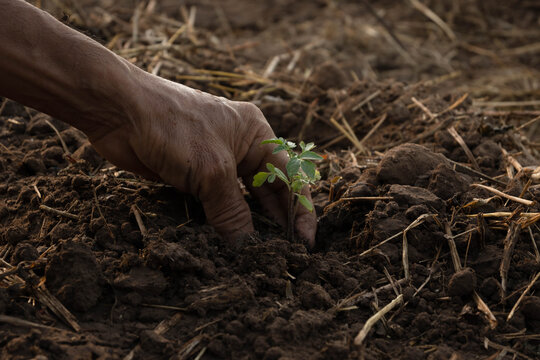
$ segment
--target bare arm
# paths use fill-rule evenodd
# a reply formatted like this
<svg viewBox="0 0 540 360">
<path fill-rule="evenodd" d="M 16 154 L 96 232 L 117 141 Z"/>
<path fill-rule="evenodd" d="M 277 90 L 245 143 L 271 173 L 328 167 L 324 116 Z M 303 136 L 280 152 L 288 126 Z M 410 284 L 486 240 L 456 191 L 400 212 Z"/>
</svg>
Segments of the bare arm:
<svg viewBox="0 0 540 360">
<path fill-rule="evenodd" d="M 99 127 L 102 132 L 119 124 L 117 120 L 130 104 L 126 92 L 133 91 L 132 74 L 142 71 L 89 38 L 57 21 L 49 14 L 20 0 L 0 0 L 0 80 L 0 93 L 17 101 L 54 116 L 73 125 L 87 133 L 93 134 Z"/>
</svg>

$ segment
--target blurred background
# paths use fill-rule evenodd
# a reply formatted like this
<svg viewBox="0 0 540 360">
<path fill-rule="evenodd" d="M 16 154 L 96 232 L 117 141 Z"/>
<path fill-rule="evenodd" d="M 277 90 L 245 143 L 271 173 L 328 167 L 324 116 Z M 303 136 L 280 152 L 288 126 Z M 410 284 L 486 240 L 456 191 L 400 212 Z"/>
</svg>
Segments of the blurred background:
<svg viewBox="0 0 540 360">
<path fill-rule="evenodd" d="M 469 112 L 494 117 L 504 125 L 510 123 L 519 126 L 540 115 L 540 3 L 536 1 L 485 2 L 477 0 L 410 1 L 286 0 L 259 1 L 241 0 L 202 0 L 198 1 L 168 0 L 35 0 L 30 2 L 48 11 L 72 26 L 90 35 L 113 51 L 150 72 L 227 98 L 250 101 L 259 105 L 278 134 L 317 141 L 330 146 L 340 142 L 347 144 L 347 139 L 335 140 L 341 133 L 329 120 L 337 111 L 343 112 L 359 136 L 366 134 L 384 110 L 388 115 L 387 124 L 405 115 L 403 108 L 414 106 L 410 100 L 387 109 L 387 105 L 412 87 L 424 89 L 421 98 L 416 98 L 435 114 L 465 94 Z M 536 122 L 527 126 L 527 136 L 536 146 L 538 126 Z M 392 139 L 374 136 L 373 143 Z M 434 100 L 433 95 L 446 101 L 443 105 Z"/>
</svg>

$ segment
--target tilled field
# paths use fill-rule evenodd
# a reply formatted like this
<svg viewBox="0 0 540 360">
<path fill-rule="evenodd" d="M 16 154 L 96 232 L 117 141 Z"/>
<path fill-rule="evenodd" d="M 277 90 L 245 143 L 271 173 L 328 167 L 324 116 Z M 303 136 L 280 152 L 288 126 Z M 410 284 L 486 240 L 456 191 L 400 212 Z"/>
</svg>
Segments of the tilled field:
<svg viewBox="0 0 540 360">
<path fill-rule="evenodd" d="M 59 121 L 4 98 L 0 105 L 0 359 L 537 359 L 540 355 L 540 228 L 540 154 L 539 4 L 525 1 L 497 5 L 473 1 L 378 2 L 360 1 L 104 1 L 39 2 L 44 8 L 148 71 L 211 93 L 258 104 L 279 137 L 315 142 L 324 158 L 318 165 L 323 179 L 311 190 L 319 220 L 316 248 L 286 241 L 283 230 L 262 215 L 258 204 L 251 202 L 257 234 L 236 242 L 224 241 L 206 222 L 200 203 L 167 185 L 150 182 L 110 165 L 93 150 L 82 133 Z M 370 316 L 386 312 L 369 330 Z"/>
</svg>

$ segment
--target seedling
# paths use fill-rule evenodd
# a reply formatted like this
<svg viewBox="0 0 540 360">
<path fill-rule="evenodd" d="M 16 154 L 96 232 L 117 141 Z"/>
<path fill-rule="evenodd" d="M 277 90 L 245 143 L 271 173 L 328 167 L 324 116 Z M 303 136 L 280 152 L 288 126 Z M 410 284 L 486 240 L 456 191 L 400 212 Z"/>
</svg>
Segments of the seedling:
<svg viewBox="0 0 540 360">
<path fill-rule="evenodd" d="M 313 184 L 320 179 L 320 174 L 312 160 L 319 160 L 323 159 L 322 157 L 311 150 L 316 146 L 312 143 L 305 144 L 302 140 L 299 144 L 301 150 L 300 154 L 294 151 L 297 145 L 295 143 L 280 137 L 266 140 L 261 144 L 278 144 L 273 151 L 273 155 L 282 151 L 287 151 L 289 160 L 286 166 L 286 174 L 281 170 L 271 163 L 266 163 L 267 172 L 260 172 L 255 175 L 252 183 L 254 187 L 261 187 L 265 182 L 272 183 L 278 178 L 285 183 L 289 191 L 288 206 L 287 237 L 290 242 L 294 241 L 294 221 L 298 202 L 309 211 L 313 211 L 313 206 L 306 196 L 301 194 L 302 189 L 307 185 Z"/>
</svg>

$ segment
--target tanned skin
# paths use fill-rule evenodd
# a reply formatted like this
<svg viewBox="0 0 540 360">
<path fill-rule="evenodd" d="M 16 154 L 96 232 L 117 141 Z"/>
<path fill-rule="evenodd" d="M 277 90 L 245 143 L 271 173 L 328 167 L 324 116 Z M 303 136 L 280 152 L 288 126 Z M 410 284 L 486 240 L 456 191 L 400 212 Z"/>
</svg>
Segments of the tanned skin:
<svg viewBox="0 0 540 360">
<path fill-rule="evenodd" d="M 115 165 L 148 178 L 162 181 L 199 198 L 202 203 L 209 223 L 225 237 L 233 238 L 253 231 L 251 213 L 239 187 L 237 178 L 241 176 L 251 192 L 278 223 L 286 225 L 288 193 L 286 186 L 280 182 L 258 188 L 251 188 L 252 177 L 258 172 L 266 170 L 264 165 L 270 161 L 285 171 L 287 157 L 283 153 L 272 155 L 273 145 L 261 145 L 261 141 L 274 137 L 274 133 L 259 109 L 251 103 L 230 101 L 164 79 L 145 72 L 84 35 L 64 25 L 45 12 L 21 0 L 0 0 L 0 94 L 55 117 L 83 131 L 100 154 Z M 313 247 L 316 229 L 316 216 L 299 206 L 296 222 L 297 234 Z M 309 192 L 306 188 L 304 194 L 310 198 Z"/>
</svg>

